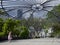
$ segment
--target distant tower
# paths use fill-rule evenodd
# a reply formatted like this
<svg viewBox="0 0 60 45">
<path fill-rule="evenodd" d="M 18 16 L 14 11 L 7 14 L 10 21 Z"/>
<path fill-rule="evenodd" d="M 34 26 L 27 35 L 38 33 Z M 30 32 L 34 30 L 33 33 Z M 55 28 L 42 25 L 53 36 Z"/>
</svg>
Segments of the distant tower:
<svg viewBox="0 0 60 45">
<path fill-rule="evenodd" d="M 18 9 L 17 12 L 17 19 L 22 19 L 22 15 L 23 15 L 22 9 Z"/>
</svg>

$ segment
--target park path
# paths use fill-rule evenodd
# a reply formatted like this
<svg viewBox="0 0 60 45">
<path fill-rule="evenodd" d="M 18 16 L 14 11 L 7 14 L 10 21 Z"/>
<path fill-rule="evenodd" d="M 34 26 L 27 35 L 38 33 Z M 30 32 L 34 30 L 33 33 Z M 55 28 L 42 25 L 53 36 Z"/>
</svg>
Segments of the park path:
<svg viewBox="0 0 60 45">
<path fill-rule="evenodd" d="M 39 39 L 33 39 L 21 40 L 13 40 L 13 41 L 9 43 L 8 41 L 4 42 L 0 42 L 0 45 L 60 45 L 60 39 L 50 38 L 41 38 Z"/>
</svg>

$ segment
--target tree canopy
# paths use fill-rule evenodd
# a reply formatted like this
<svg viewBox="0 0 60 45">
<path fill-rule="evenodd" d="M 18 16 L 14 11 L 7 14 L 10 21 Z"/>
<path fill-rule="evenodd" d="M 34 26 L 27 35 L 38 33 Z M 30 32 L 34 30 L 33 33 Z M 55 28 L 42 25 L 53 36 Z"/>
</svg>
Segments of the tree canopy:
<svg viewBox="0 0 60 45">
<path fill-rule="evenodd" d="M 46 25 L 48 25 L 52 27 L 53 27 L 53 33 L 51 33 L 55 36 L 60 35 L 60 5 L 56 6 L 52 9 L 54 10 L 50 10 L 52 11 L 48 12 L 47 16 L 47 20 L 48 24 Z"/>
</svg>

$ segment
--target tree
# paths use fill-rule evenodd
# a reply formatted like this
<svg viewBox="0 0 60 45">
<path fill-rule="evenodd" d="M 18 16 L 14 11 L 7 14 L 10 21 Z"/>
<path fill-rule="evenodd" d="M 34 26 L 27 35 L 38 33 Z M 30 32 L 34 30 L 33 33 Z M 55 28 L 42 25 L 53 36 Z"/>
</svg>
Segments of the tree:
<svg viewBox="0 0 60 45">
<path fill-rule="evenodd" d="M 17 35 L 16 30 L 13 28 L 19 27 L 17 26 L 21 23 L 17 20 L 9 19 L 7 19 L 4 24 L 3 26 L 3 30 L 6 36 L 7 36 L 10 31 L 11 31 L 13 36 L 16 35 Z M 18 29 L 17 31 L 19 32 Z"/>
<path fill-rule="evenodd" d="M 52 35 L 55 37 L 60 37 L 60 24 L 56 24 L 54 25 L 53 26 L 53 31 Z"/>
<path fill-rule="evenodd" d="M 52 35 L 55 36 L 59 35 L 60 33 L 60 27 L 59 29 L 60 25 L 60 5 L 56 6 L 52 9 L 54 10 L 50 10 L 52 11 L 48 12 L 47 16 L 48 26 L 53 27 L 53 31 Z"/>
<path fill-rule="evenodd" d="M 0 38 L 4 37 L 4 31 L 2 29 L 4 23 L 3 19 L 0 18 Z"/>
<path fill-rule="evenodd" d="M 2 32 L 2 28 L 3 24 L 4 24 L 3 19 L 0 18 L 0 32 Z"/>
<path fill-rule="evenodd" d="M 52 9 L 54 10 L 49 11 L 47 15 L 47 19 L 49 19 L 51 21 L 49 22 L 58 23 L 56 22 L 60 23 L 60 5 L 56 6 Z"/>
<path fill-rule="evenodd" d="M 21 26 L 20 29 L 21 30 L 20 34 L 20 38 L 25 39 L 27 39 L 29 37 L 29 33 L 28 28 L 27 28 L 23 26 Z"/>
</svg>

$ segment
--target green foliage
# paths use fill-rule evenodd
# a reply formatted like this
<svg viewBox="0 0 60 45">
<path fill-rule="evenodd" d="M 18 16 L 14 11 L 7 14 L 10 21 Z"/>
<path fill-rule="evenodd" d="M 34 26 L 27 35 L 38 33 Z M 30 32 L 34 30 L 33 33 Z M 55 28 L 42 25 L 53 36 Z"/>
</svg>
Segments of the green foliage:
<svg viewBox="0 0 60 45">
<path fill-rule="evenodd" d="M 11 31 L 12 33 L 13 38 L 14 37 L 18 37 L 26 39 L 24 38 L 28 38 L 29 34 L 28 28 L 27 28 L 24 26 L 20 26 L 20 21 L 18 20 L 14 20 L 9 18 L 9 19 L 4 20 L 4 22 L 1 18 L 0 21 L 0 38 L 4 38 L 7 37 L 9 32 Z"/>
<path fill-rule="evenodd" d="M 13 28 L 17 28 L 15 27 L 18 26 L 20 24 L 18 20 L 7 19 L 5 23 L 4 22 L 3 31 L 4 29 L 6 34 L 7 32 L 7 35 L 9 31 L 12 31 L 12 35 L 13 34 L 17 31 Z"/>
<path fill-rule="evenodd" d="M 45 23 L 45 19 L 40 18 L 36 18 L 30 19 L 30 17 L 27 21 L 28 27 L 33 26 L 35 30 L 42 30 L 40 29 L 44 28 Z"/>
<path fill-rule="evenodd" d="M 6 28 L 8 28 L 6 23 L 4 23 L 2 29 L 5 35 L 7 36 L 8 32 L 8 29 Z"/>
<path fill-rule="evenodd" d="M 47 18 L 47 25 L 50 26 L 51 26 L 60 22 L 60 5 L 56 6 L 52 9 L 54 10 L 51 10 L 49 13 L 48 11 Z M 54 12 L 54 13 L 53 14 L 53 12 Z"/>
<path fill-rule="evenodd" d="M 4 32 L 0 32 L 0 38 L 4 37 Z"/>
<path fill-rule="evenodd" d="M 0 18 L 0 37 L 3 37 L 4 35 L 4 33 L 2 29 L 3 23 L 4 25 L 3 19 Z"/>
<path fill-rule="evenodd" d="M 14 33 L 15 34 L 19 35 L 17 34 L 18 32 L 21 33 L 19 31 L 15 29 L 15 28 L 19 26 L 20 22 L 19 20 L 15 20 L 11 19 L 4 20 L 4 23 L 2 19 L 0 19 L 0 37 L 2 37 L 3 35 L 3 37 L 8 35 L 8 32 L 11 31 L 14 37 Z"/>
<path fill-rule="evenodd" d="M 3 21 L 0 17 L 0 33 L 2 31 L 2 27 L 4 22 Z"/>
<path fill-rule="evenodd" d="M 19 36 L 21 31 L 20 30 L 19 26 L 17 27 L 15 27 L 13 32 L 13 36 L 17 37 L 21 37 Z"/>
<path fill-rule="evenodd" d="M 49 13 L 48 11 L 47 18 L 47 25 L 52 27 L 53 25 L 53 31 L 52 35 L 55 36 L 59 36 L 60 34 L 60 5 L 56 6 L 52 9 L 54 10 L 51 10 Z M 55 13 L 50 13 L 53 12 Z"/>
<path fill-rule="evenodd" d="M 60 3 L 59 5 L 54 7 L 53 11 L 58 12 L 56 13 L 60 13 Z"/>
<path fill-rule="evenodd" d="M 56 36 L 60 36 L 60 24 L 57 24 L 53 25 L 53 31 L 52 35 L 56 37 Z"/>
<path fill-rule="evenodd" d="M 4 24 L 3 26 L 3 30 L 5 30 L 5 33 L 8 33 L 8 31 L 12 31 L 14 28 L 14 23 L 12 19 L 7 19 Z"/>
<path fill-rule="evenodd" d="M 20 26 L 21 33 L 20 34 L 20 38 L 25 39 L 29 37 L 29 32 L 27 28 L 23 26 L 21 28 Z"/>
<path fill-rule="evenodd" d="M 51 10 L 49 13 L 48 11 L 47 18 L 50 22 L 55 22 L 53 23 L 59 22 L 60 18 L 60 5 L 56 6 L 52 9 L 54 10 Z"/>
<path fill-rule="evenodd" d="M 0 9 L 0 13 L 1 15 L 5 15 L 5 13 L 3 9 Z"/>
</svg>

